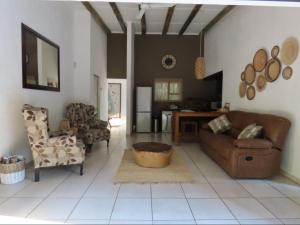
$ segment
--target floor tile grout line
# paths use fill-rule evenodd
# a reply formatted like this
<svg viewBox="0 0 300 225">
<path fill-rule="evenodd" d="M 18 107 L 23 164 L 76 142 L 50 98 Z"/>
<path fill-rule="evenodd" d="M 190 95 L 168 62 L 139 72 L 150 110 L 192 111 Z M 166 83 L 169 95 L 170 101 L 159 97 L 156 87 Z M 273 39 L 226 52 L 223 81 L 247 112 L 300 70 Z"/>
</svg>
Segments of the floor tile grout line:
<svg viewBox="0 0 300 225">
<path fill-rule="evenodd" d="M 214 188 L 210 182 L 208 180 L 204 174 L 203 174 L 198 166 L 190 156 L 189 153 L 186 152 L 186 150 L 183 150 L 185 153 L 190 159 L 199 171 L 199 172 L 204 178 L 208 183 L 210 187 L 214 190 L 219 198 L 225 206 L 229 211 L 231 215 L 235 218 L 236 221 L 240 224 L 240 223 L 237 218 L 233 213 L 231 209 L 227 206 L 219 194 Z"/>
<path fill-rule="evenodd" d="M 258 201 L 260 205 L 276 219 L 281 219 L 279 218 L 275 215 L 268 209 L 267 209 L 257 197 L 253 195 L 237 181 L 248 194 L 257 201 Z M 221 196 L 217 192 L 209 180 L 206 181 L 209 183 L 209 184 L 217 194 L 220 198 L 221 200 L 230 211 L 235 218 L 237 219 L 236 217 L 231 210 L 223 200 Z M 202 173 L 200 169 L 196 163 L 195 163 L 188 153 L 186 153 L 190 158 L 195 165 L 199 170 L 202 175 L 203 175 L 205 179 L 207 179 L 205 175 L 203 174 Z M 273 219 L 271 218 L 264 218 L 267 219 Z M 228 199 L 230 198 L 225 198 Z"/>
<path fill-rule="evenodd" d="M 193 217 L 195 224 L 197 224 L 197 222 L 193 211 L 190 205 L 190 203 L 186 196 L 186 195 L 182 186 L 182 183 L 180 183 L 180 186 L 183 193 L 185 197 L 185 199 L 189 207 L 191 213 Z"/>
<path fill-rule="evenodd" d="M 111 224 L 111 221 L 112 217 L 115 207 L 118 197 L 120 191 L 121 185 L 119 185 L 117 192 L 115 197 L 113 206 L 111 210 L 110 216 L 108 220 L 108 224 Z"/>
<path fill-rule="evenodd" d="M 114 149 L 110 152 L 109 150 L 111 149 L 108 149 L 108 157 L 103 166 L 98 170 L 97 174 L 95 174 L 95 175 L 86 189 L 82 194 L 80 198 L 79 197 L 79 201 L 75 204 L 65 221 L 66 223 L 70 218 L 70 217 L 75 210 L 77 206 L 78 206 L 80 202 L 84 197 L 88 190 L 94 182 L 95 181 L 97 177 L 103 169 L 108 162 L 111 157 L 112 153 L 114 152 L 116 148 L 112 148 Z M 119 140 L 118 144 L 120 142 Z"/>
<path fill-rule="evenodd" d="M 28 218 L 32 212 L 38 208 L 43 202 L 45 202 L 48 197 L 55 191 L 57 187 L 63 183 L 67 178 L 71 176 L 71 173 L 69 173 L 68 176 L 67 176 L 53 188 L 54 189 L 47 194 L 49 195 L 47 195 L 43 198 L 39 204 L 37 204 L 37 206 L 32 209 L 25 217 L 26 218 Z"/>
<path fill-rule="evenodd" d="M 276 197 L 259 197 L 255 196 L 248 191 L 239 181 L 236 181 L 237 183 L 241 185 L 243 189 L 248 192 L 250 196 L 248 197 L 251 197 L 260 203 L 260 205 L 274 217 L 275 218 L 264 218 L 267 219 L 275 219 L 279 220 L 282 219 L 278 217 L 274 214 L 262 204 L 262 202 L 258 199 L 261 198 L 287 198 L 291 200 L 297 204 L 298 205 L 300 205 L 296 202 L 290 197 L 283 193 L 274 186 L 273 185 L 268 183 L 269 182 L 263 181 L 262 183 L 266 184 L 273 188 L 283 195 L 284 196 Z M 219 197 L 219 195 L 215 189 L 214 188 L 210 181 L 207 179 L 205 174 L 202 174 L 202 172 L 201 170 L 188 153 L 184 150 L 185 152 L 192 161 L 199 171 L 201 175 L 203 175 L 203 176 L 212 187 L 218 195 Z M 225 198 L 228 199 L 235 199 L 233 198 Z M 220 198 L 223 202 L 221 195 Z M 225 203 L 224 204 L 227 206 Z"/>
<path fill-rule="evenodd" d="M 150 192 L 151 206 L 151 210 L 152 224 L 153 224 L 154 217 L 153 210 L 153 201 L 152 196 L 153 198 L 152 191 L 152 184 L 150 183 L 149 187 L 150 185 Z"/>
</svg>

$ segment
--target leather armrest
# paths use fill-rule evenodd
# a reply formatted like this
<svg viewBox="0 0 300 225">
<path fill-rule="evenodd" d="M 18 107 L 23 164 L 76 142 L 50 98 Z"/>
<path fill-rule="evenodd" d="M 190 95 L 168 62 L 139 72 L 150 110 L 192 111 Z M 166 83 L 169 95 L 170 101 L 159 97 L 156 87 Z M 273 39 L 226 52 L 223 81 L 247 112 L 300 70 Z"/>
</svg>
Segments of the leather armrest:
<svg viewBox="0 0 300 225">
<path fill-rule="evenodd" d="M 234 146 L 238 147 L 239 148 L 256 149 L 268 149 L 272 148 L 272 142 L 269 141 L 265 139 L 238 139 L 233 141 Z"/>
</svg>

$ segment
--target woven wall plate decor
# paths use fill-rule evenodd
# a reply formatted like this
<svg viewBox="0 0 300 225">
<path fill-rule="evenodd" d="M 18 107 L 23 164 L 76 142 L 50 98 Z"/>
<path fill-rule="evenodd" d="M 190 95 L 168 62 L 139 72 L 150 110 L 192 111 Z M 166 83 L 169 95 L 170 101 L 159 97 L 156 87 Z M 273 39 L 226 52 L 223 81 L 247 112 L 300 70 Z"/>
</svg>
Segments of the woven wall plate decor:
<svg viewBox="0 0 300 225">
<path fill-rule="evenodd" d="M 260 72 L 264 69 L 266 65 L 268 60 L 268 56 L 266 50 L 262 49 L 259 49 L 255 54 L 253 60 L 253 66 L 255 70 L 255 71 Z"/>
<path fill-rule="evenodd" d="M 246 84 L 250 85 L 254 83 L 252 82 L 254 82 L 256 77 L 256 73 L 254 68 L 252 64 L 248 64 L 245 69 L 245 80 Z"/>
<path fill-rule="evenodd" d="M 283 69 L 282 73 L 282 77 L 286 80 L 290 79 L 293 73 L 293 69 L 289 66 L 287 66 Z"/>
<path fill-rule="evenodd" d="M 272 48 L 271 53 L 272 58 L 276 58 L 278 55 L 280 51 L 280 49 L 278 45 L 277 45 Z"/>
<path fill-rule="evenodd" d="M 299 46 L 298 45 L 298 41 L 297 39 L 293 37 L 289 37 L 283 42 L 280 53 L 280 57 L 283 64 L 287 65 L 291 65 L 296 59 L 298 55 Z"/>
<path fill-rule="evenodd" d="M 255 97 L 256 92 L 254 86 L 250 85 L 252 86 L 248 86 L 246 93 L 248 101 L 249 100 L 253 100 Z"/>
<path fill-rule="evenodd" d="M 265 74 L 268 82 L 274 82 L 279 77 L 281 70 L 281 63 L 277 58 L 273 58 L 268 61 L 265 71 Z"/>
<path fill-rule="evenodd" d="M 242 72 L 241 75 L 241 80 L 244 81 L 245 81 L 245 72 Z"/>
<path fill-rule="evenodd" d="M 247 86 L 245 82 L 240 82 L 239 90 L 239 94 L 242 99 L 246 94 Z"/>
<path fill-rule="evenodd" d="M 257 78 L 256 82 L 256 86 L 258 91 L 263 91 L 265 89 L 267 82 L 264 74 L 260 74 Z"/>
</svg>

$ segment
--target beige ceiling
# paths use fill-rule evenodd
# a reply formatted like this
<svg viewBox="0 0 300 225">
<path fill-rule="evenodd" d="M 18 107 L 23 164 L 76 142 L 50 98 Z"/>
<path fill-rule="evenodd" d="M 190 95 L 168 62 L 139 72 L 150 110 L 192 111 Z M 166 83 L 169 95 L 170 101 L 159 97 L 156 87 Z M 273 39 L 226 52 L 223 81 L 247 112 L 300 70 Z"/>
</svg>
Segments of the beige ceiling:
<svg viewBox="0 0 300 225">
<path fill-rule="evenodd" d="M 203 5 L 183 35 L 198 35 L 199 33 L 224 7 L 223 5 Z M 163 29 L 164 23 L 168 8 L 160 8 L 150 9 L 146 11 L 146 20 L 147 34 L 161 34 Z M 91 2 L 92 6 L 93 6 L 109 28 L 113 33 L 122 33 L 122 30 L 118 21 L 108 2 Z M 189 4 L 177 4 L 169 27 L 168 34 L 177 34 L 185 22 L 188 17 L 194 6 Z M 130 21 L 134 23 L 136 33 L 141 33 L 141 24 L 139 20 L 135 20 L 139 10 L 137 3 L 117 3 L 117 5 L 125 22 L 125 23 Z"/>
</svg>

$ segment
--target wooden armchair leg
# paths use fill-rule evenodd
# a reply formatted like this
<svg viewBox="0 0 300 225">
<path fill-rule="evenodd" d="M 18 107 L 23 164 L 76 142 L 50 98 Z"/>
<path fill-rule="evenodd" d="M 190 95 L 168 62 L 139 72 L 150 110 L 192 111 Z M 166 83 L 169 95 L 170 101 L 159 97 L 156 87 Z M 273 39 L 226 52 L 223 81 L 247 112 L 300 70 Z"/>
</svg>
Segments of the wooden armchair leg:
<svg viewBox="0 0 300 225">
<path fill-rule="evenodd" d="M 107 143 L 107 147 L 109 147 L 109 144 L 110 140 L 108 138 Z"/>
<path fill-rule="evenodd" d="M 34 180 L 35 182 L 39 182 L 40 180 L 40 170 L 41 169 L 38 168 L 34 169 Z"/>
<path fill-rule="evenodd" d="M 83 163 L 81 164 L 80 165 L 80 176 L 84 175 L 83 174 L 83 167 L 84 163 Z"/>
</svg>

